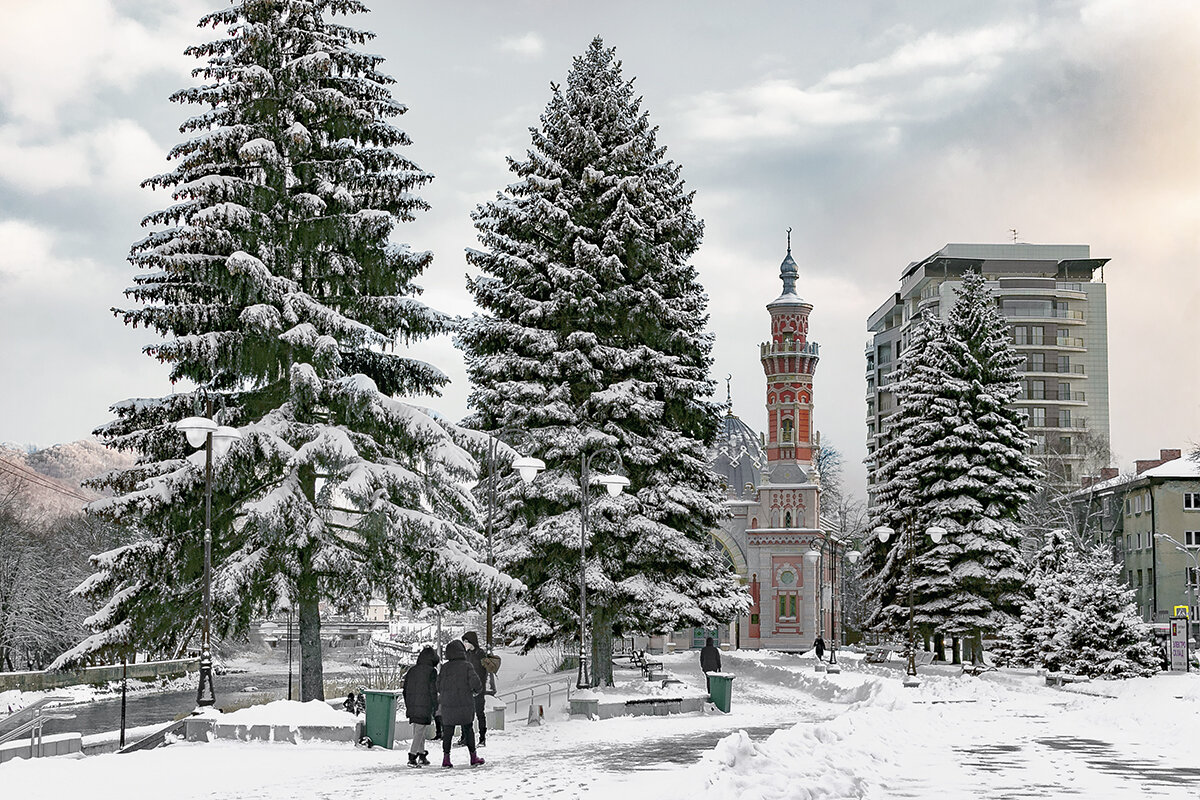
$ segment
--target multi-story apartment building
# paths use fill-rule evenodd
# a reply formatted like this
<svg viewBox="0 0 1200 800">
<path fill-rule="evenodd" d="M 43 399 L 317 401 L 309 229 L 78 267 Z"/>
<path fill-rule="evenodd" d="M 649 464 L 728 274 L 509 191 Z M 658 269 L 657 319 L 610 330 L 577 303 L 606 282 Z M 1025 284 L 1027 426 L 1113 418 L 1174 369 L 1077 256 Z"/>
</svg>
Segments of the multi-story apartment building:
<svg viewBox="0 0 1200 800">
<path fill-rule="evenodd" d="M 1083 487 L 1070 496 L 1077 526 L 1086 540 L 1097 536 L 1111 545 L 1115 562 L 1120 564 L 1128 585 L 1135 590 L 1138 607 L 1144 620 L 1164 626 L 1177 607 L 1189 606 L 1193 637 L 1200 633 L 1200 507 L 1200 463 L 1183 457 L 1180 449 L 1160 450 L 1159 458 L 1135 461 L 1135 475 L 1119 475 L 1115 469 L 1102 470 L 1099 481 L 1085 478 Z"/>
<path fill-rule="evenodd" d="M 1108 259 L 1091 257 L 1089 245 L 948 244 L 923 260 L 911 263 L 901 274 L 900 288 L 868 317 L 869 340 L 866 349 L 867 427 L 868 453 L 873 453 L 887 434 L 886 421 L 894 409 L 894 397 L 889 388 L 891 374 L 909 338 L 913 320 L 924 310 L 946 319 L 957 297 L 955 291 L 967 271 L 979 272 L 986 278 L 1009 324 L 1014 347 L 1024 358 L 1021 377 L 1023 391 L 1016 403 L 1028 418 L 1027 429 L 1036 442 L 1035 453 L 1056 486 L 1064 491 L 1078 486 L 1085 460 L 1097 441 L 1107 442 L 1109 431 L 1107 308 L 1103 269 Z M 868 496 L 874 495 L 869 475 Z"/>
</svg>

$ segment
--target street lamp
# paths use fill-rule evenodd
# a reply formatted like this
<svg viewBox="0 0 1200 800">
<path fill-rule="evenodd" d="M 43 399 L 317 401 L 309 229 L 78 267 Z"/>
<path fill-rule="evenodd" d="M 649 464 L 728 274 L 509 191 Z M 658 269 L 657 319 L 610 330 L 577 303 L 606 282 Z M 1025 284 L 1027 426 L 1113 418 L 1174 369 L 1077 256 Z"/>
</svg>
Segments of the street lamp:
<svg viewBox="0 0 1200 800">
<path fill-rule="evenodd" d="M 486 525 L 486 534 L 488 566 L 495 567 L 493 540 L 494 512 L 496 503 L 496 468 L 497 452 L 500 442 L 500 437 L 506 434 L 518 433 L 519 429 L 509 426 L 489 433 L 488 477 L 488 511 Z M 545 463 L 538 459 L 527 457 L 520 457 L 511 462 L 525 484 L 531 483 L 539 472 L 545 469 Z M 493 592 L 490 587 L 487 594 L 486 619 L 486 648 L 489 655 L 493 652 L 493 629 L 494 597 Z"/>
<path fill-rule="evenodd" d="M 837 553 L 838 542 L 827 537 L 822 539 L 820 548 L 810 544 L 810 550 L 805 553 L 805 558 L 811 563 L 819 562 L 816 573 L 818 577 L 814 582 L 817 596 L 817 621 L 816 626 L 819 633 L 823 633 L 822 626 L 819 621 L 822 602 L 820 598 L 821 584 L 821 577 L 824 573 L 823 561 L 827 545 L 832 550 L 831 557 Z M 832 587 L 836 580 L 831 578 L 830 597 L 830 660 L 828 665 L 824 667 L 824 671 L 835 674 L 841 671 L 840 667 L 837 662 L 837 636 L 835 624 L 835 595 Z M 855 549 L 847 552 L 843 549 L 842 554 L 854 564 L 862 554 Z M 822 666 L 818 664 L 818 672 Z"/>
<path fill-rule="evenodd" d="M 213 420 L 212 398 L 201 388 L 208 417 L 188 417 L 176 423 L 176 428 L 184 433 L 191 447 L 205 447 L 205 516 L 203 576 L 204 580 L 199 683 L 197 691 L 197 705 L 202 707 L 215 705 L 215 693 L 213 682 L 211 648 L 211 544 L 212 540 L 211 517 L 213 459 L 225 456 L 234 441 L 242 436 L 234 427 L 217 425 Z"/>
<path fill-rule="evenodd" d="M 907 675 L 903 685 L 910 687 L 920 686 L 917 674 L 915 656 L 914 617 L 914 580 L 913 551 L 914 547 L 913 534 L 913 526 L 910 524 L 905 527 L 906 538 L 909 599 L 908 636 L 907 647 Z M 937 525 L 926 528 L 926 533 L 935 544 L 939 543 L 948 531 Z M 890 526 L 880 526 L 874 529 L 874 533 L 881 543 L 886 543 L 895 532 Z"/>
<path fill-rule="evenodd" d="M 578 674 L 576 686 L 580 689 L 591 688 L 592 683 L 587 664 L 588 652 L 587 631 L 586 556 L 588 513 L 590 495 L 589 489 L 592 482 L 599 483 L 605 486 L 610 496 L 617 497 L 629 483 L 629 479 L 619 474 L 606 474 L 597 476 L 593 481 L 590 474 L 592 457 L 605 452 L 615 457 L 620 469 L 624 470 L 623 461 L 619 452 L 610 447 L 605 446 L 591 452 L 584 452 L 581 456 L 581 516 L 580 539 L 580 641 Z"/>
<path fill-rule="evenodd" d="M 1153 533 L 1155 538 L 1171 542 L 1174 548 L 1187 555 L 1192 562 L 1195 576 L 1200 580 L 1200 562 L 1195 554 L 1172 536 L 1162 533 Z M 1185 574 L 1185 586 L 1190 599 L 1189 612 L 1188 639 L 1192 639 L 1191 623 L 1191 609 L 1197 606 L 1195 587 Z"/>
</svg>

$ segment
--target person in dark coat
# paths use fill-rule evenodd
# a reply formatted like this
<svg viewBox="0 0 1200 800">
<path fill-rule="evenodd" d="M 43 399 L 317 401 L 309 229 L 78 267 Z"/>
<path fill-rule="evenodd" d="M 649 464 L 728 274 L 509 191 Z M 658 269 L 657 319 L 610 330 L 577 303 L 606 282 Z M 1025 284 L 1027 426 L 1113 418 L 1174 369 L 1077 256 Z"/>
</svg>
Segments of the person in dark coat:
<svg viewBox="0 0 1200 800">
<path fill-rule="evenodd" d="M 719 649 L 714 644 L 712 637 L 706 637 L 706 645 L 701 649 L 700 656 L 700 665 L 702 670 L 706 676 L 706 686 L 711 691 L 710 683 L 708 673 L 721 671 L 721 661 Z"/>
<path fill-rule="evenodd" d="M 453 640 L 446 647 L 446 661 L 437 678 L 438 699 L 443 725 L 443 767 L 453 767 L 450 754 L 455 726 L 462 726 L 463 737 L 469 750 L 472 766 L 483 764 L 485 760 L 477 756 L 473 726 L 475 714 L 475 697 L 483 694 L 483 685 L 476 671 L 466 659 L 466 647 L 462 641 Z"/>
<path fill-rule="evenodd" d="M 420 651 L 415 665 L 406 672 L 404 681 L 403 692 L 407 719 L 414 729 L 408 757 L 409 767 L 417 767 L 429 764 L 425 747 L 426 729 L 433 719 L 438 705 L 437 680 L 438 675 L 436 667 L 439 661 L 437 654 L 433 647 L 427 646 Z"/>
<path fill-rule="evenodd" d="M 464 634 L 462 638 L 466 648 L 466 660 L 475 670 L 483 687 L 487 685 L 487 672 L 482 663 L 483 652 L 480 650 L 477 632 L 469 631 Z M 486 747 L 486 734 L 485 693 L 481 692 L 475 699 L 475 711 L 478 734 L 478 747 Z M 465 745 L 466 741 L 460 741 L 460 744 Z"/>
<path fill-rule="evenodd" d="M 819 633 L 814 642 L 814 648 L 818 661 L 823 661 L 823 656 L 825 649 L 825 643 L 821 635 Z"/>
</svg>

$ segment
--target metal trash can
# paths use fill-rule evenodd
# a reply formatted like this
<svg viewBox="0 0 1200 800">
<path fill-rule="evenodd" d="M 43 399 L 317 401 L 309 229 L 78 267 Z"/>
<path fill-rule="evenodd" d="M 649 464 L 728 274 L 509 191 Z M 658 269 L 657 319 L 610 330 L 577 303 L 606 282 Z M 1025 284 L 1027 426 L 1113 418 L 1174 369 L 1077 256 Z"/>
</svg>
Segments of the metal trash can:
<svg viewBox="0 0 1200 800">
<path fill-rule="evenodd" d="M 707 673 L 709 683 L 710 699 L 719 710 L 726 713 L 730 712 L 733 675 L 722 673 Z"/>
<path fill-rule="evenodd" d="M 392 749 L 394 742 L 397 704 L 400 692 L 389 690 L 373 690 L 363 689 L 365 704 L 365 732 L 372 745 Z"/>
</svg>

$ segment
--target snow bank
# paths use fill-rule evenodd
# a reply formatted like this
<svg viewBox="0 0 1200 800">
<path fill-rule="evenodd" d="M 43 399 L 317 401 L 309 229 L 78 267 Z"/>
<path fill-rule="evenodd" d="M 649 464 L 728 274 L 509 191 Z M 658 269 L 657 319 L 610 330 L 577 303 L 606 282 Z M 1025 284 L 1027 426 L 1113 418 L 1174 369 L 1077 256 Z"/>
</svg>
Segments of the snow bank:
<svg viewBox="0 0 1200 800">
<path fill-rule="evenodd" d="M 252 706 L 229 713 L 218 716 L 217 720 L 223 724 L 254 725 L 270 725 L 296 727 L 301 726 L 353 726 L 356 720 L 354 716 L 332 707 L 324 701 L 314 700 L 306 702 L 280 700 L 264 704 Z"/>
</svg>

